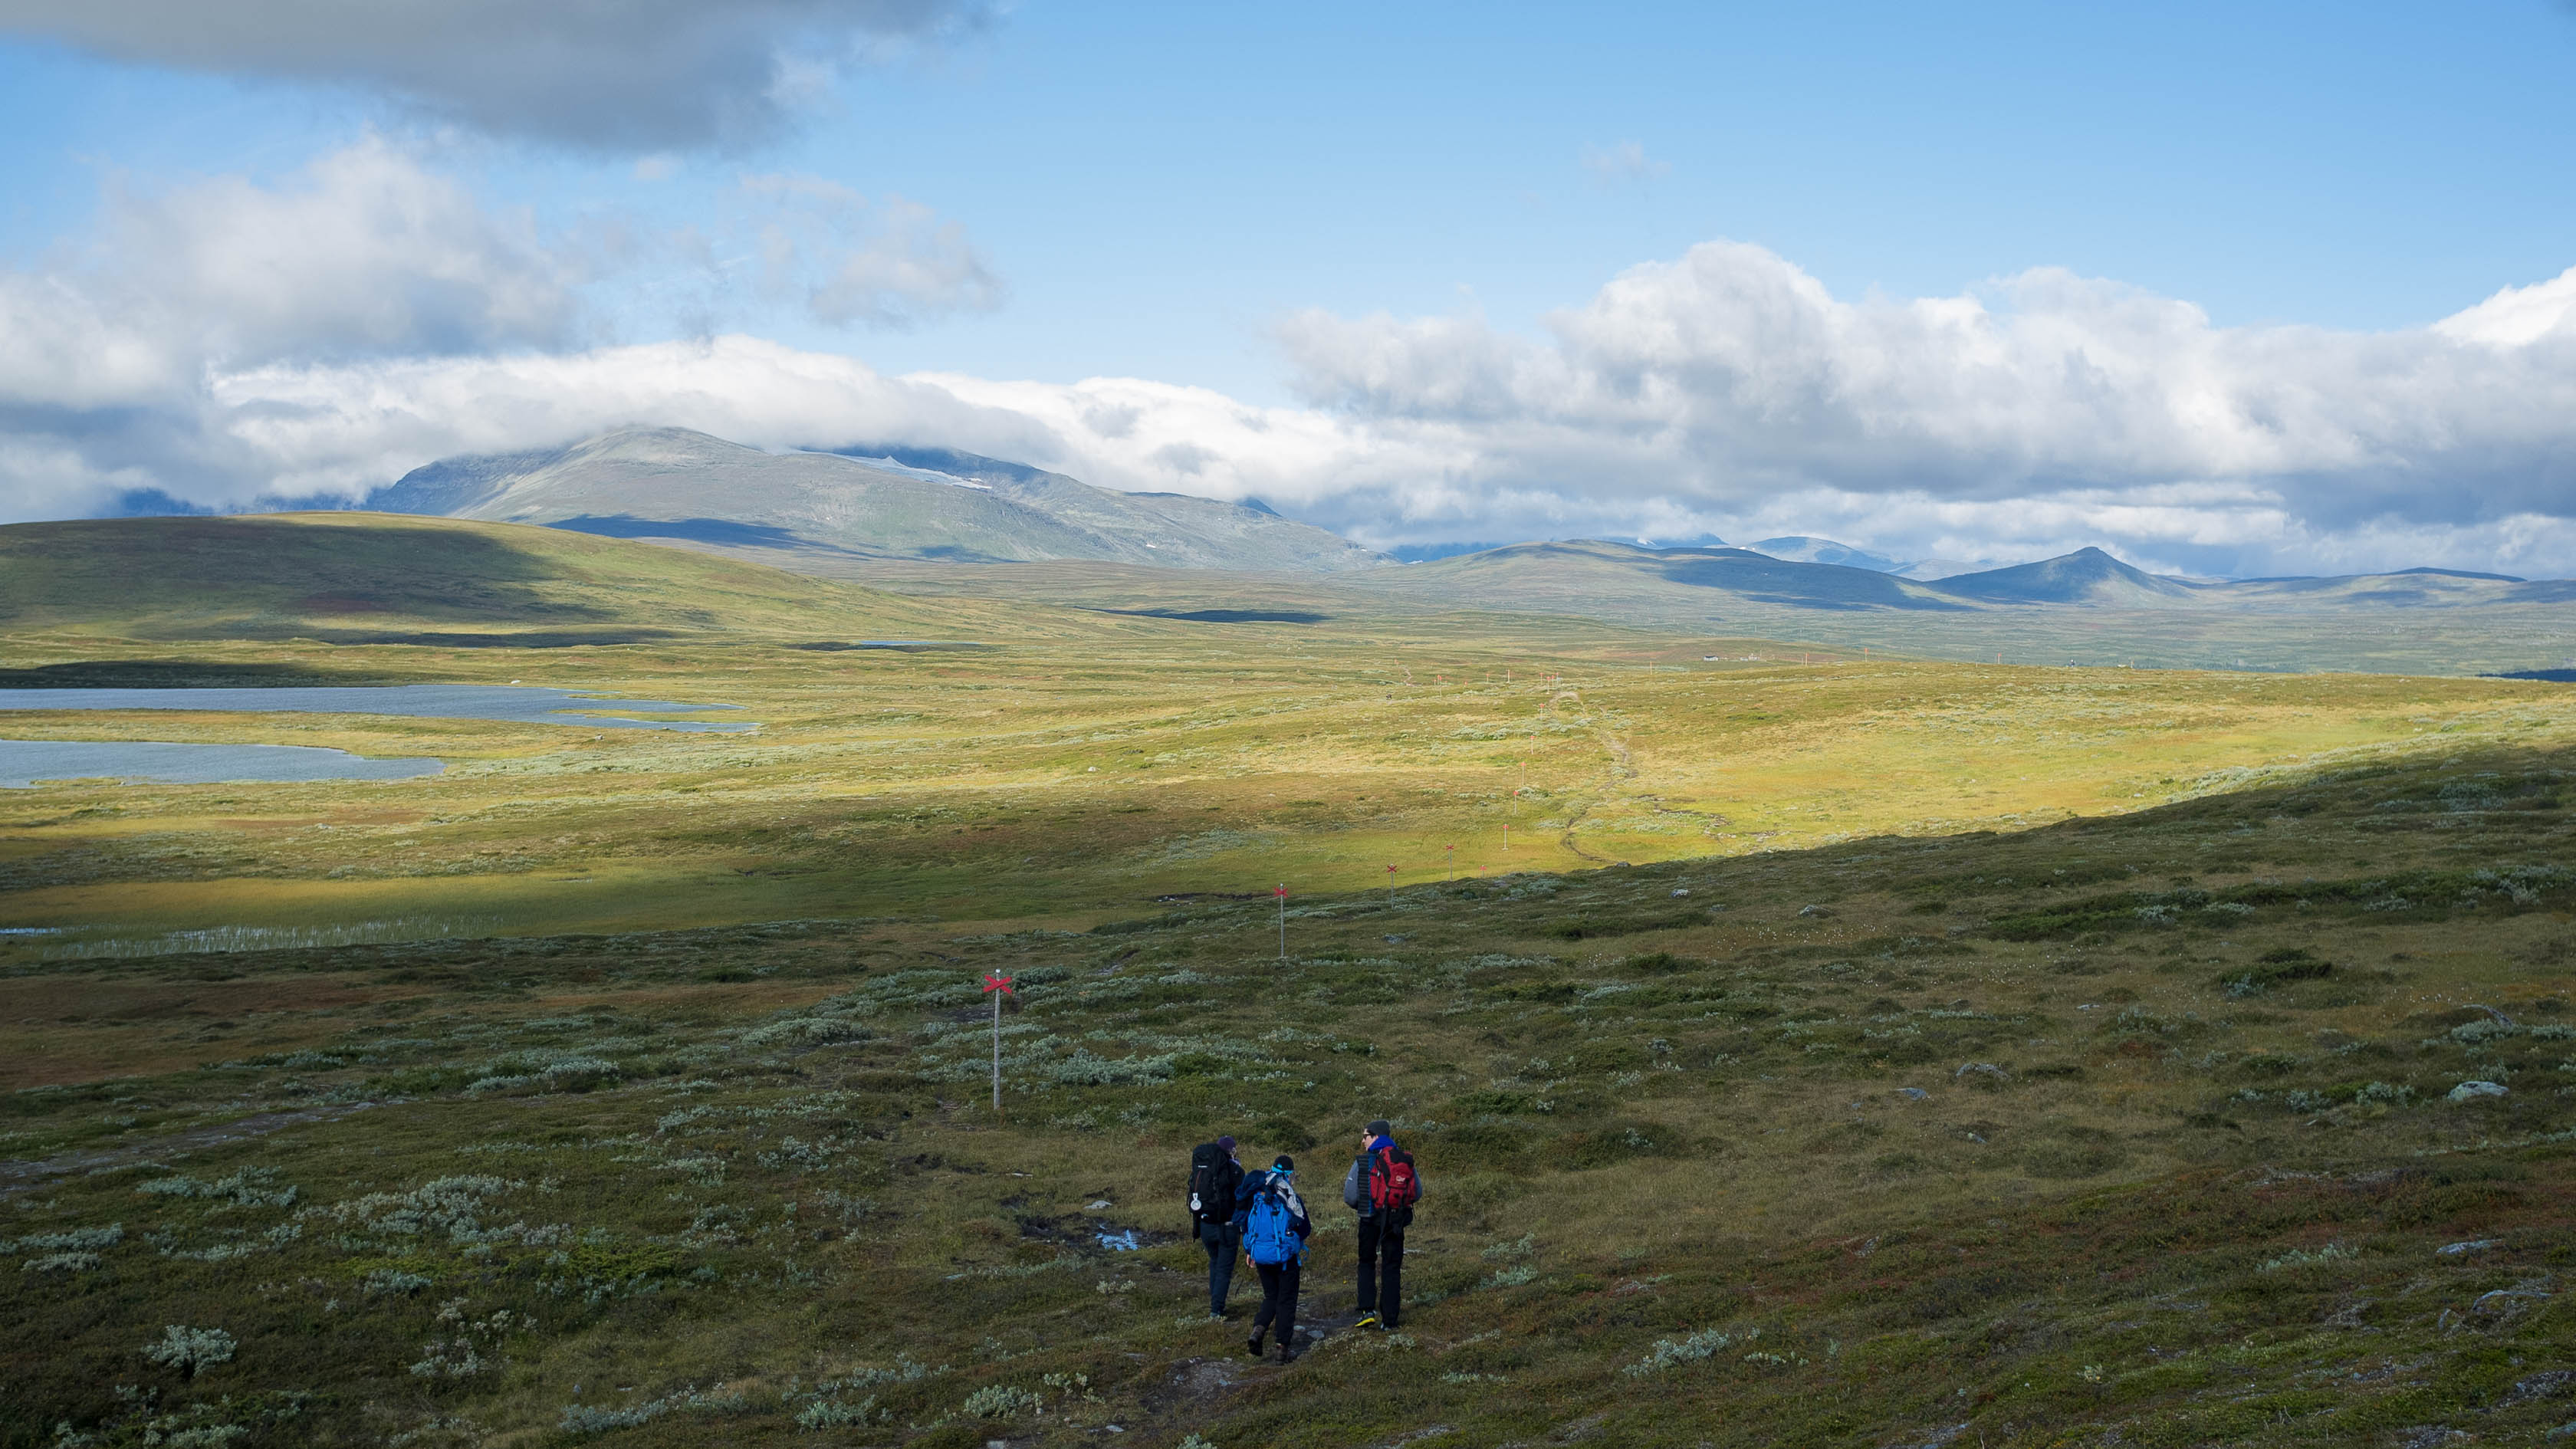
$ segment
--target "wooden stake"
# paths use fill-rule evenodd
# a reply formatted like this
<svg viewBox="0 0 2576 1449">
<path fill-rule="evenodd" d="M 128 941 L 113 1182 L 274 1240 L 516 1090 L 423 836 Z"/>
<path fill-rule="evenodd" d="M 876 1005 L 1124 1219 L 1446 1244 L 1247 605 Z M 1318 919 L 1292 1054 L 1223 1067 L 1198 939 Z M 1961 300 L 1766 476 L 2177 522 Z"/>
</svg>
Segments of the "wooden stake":
<svg viewBox="0 0 2576 1449">
<path fill-rule="evenodd" d="M 997 973 L 987 973 L 983 979 L 983 991 L 993 998 L 992 1051 L 992 1079 L 994 1112 L 998 1115 L 1002 1109 L 1001 1084 L 1001 1058 L 999 1038 L 1002 997 L 1012 993 L 1013 978 L 1002 976 Z"/>
</svg>

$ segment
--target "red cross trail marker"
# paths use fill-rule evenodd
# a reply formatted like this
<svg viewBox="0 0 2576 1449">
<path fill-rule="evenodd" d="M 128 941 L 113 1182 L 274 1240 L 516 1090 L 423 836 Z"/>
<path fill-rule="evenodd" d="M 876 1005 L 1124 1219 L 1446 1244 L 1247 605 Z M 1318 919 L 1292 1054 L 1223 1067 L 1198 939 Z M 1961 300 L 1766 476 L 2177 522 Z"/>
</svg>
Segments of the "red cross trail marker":
<svg viewBox="0 0 2576 1449">
<path fill-rule="evenodd" d="M 1001 1109 L 1001 1072 L 999 1034 L 1002 996 L 1015 994 L 1012 984 L 1015 978 L 988 973 L 983 979 L 982 991 L 993 998 L 993 1093 L 994 1109 L 998 1114 Z"/>
</svg>

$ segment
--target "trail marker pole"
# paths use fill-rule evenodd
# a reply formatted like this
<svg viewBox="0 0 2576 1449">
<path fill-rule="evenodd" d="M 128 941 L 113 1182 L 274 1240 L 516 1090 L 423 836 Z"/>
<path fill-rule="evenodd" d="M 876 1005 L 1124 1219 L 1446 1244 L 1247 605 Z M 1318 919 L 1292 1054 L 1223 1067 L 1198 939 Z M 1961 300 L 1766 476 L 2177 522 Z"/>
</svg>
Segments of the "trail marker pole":
<svg viewBox="0 0 2576 1449">
<path fill-rule="evenodd" d="M 1396 867 L 1391 862 L 1387 867 L 1389 883 L 1390 898 L 1392 898 L 1396 883 Z"/>
<path fill-rule="evenodd" d="M 1447 854 L 1447 873 L 1450 880 L 1454 882 L 1455 878 L 1455 846 L 1452 844 L 1445 847 Z"/>
<path fill-rule="evenodd" d="M 1288 893 L 1283 882 L 1276 887 L 1274 894 L 1278 902 L 1279 913 L 1278 922 L 1280 949 L 1279 959 L 1284 962 L 1287 958 L 1285 948 L 1285 903 Z"/>
<path fill-rule="evenodd" d="M 1001 1092 L 1001 1058 L 999 1038 L 1002 997 L 1014 993 L 1012 983 L 1015 978 L 988 973 L 983 980 L 983 993 L 993 996 L 992 1077 L 994 1109 L 998 1115 L 1002 1107 Z"/>
</svg>

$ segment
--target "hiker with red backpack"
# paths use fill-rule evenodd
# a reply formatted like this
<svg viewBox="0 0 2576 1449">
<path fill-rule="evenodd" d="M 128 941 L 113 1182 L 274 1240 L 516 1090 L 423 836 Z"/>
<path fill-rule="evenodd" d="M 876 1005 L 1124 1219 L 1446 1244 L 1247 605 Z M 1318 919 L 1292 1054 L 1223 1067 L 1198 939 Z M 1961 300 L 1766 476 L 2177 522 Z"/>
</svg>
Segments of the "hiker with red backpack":
<svg viewBox="0 0 2576 1449">
<path fill-rule="evenodd" d="M 1358 1213 L 1358 1328 L 1396 1329 L 1401 1311 L 1401 1272 L 1405 1229 L 1411 1224 L 1422 1185 L 1411 1156 L 1393 1140 L 1391 1124 L 1383 1119 L 1371 1121 L 1364 1132 L 1362 1149 L 1345 1178 L 1343 1200 Z"/>
<path fill-rule="evenodd" d="M 1283 1365 L 1298 1357 L 1294 1345 L 1297 1308 L 1307 1239 L 1313 1229 L 1309 1215 L 1294 1186 L 1294 1160 L 1283 1153 L 1268 1172 L 1247 1175 L 1238 1191 L 1234 1226 L 1263 1284 L 1264 1298 L 1246 1345 L 1254 1358 L 1262 1357 L 1265 1331 L 1275 1325 L 1278 1336 L 1278 1360 Z"/>
<path fill-rule="evenodd" d="M 1235 1227 L 1238 1192 L 1246 1175 L 1236 1155 L 1237 1141 L 1230 1134 L 1193 1149 L 1187 1199 L 1193 1235 L 1205 1246 L 1209 1262 L 1210 1317 L 1223 1319 L 1239 1249 L 1239 1239 Z"/>
</svg>

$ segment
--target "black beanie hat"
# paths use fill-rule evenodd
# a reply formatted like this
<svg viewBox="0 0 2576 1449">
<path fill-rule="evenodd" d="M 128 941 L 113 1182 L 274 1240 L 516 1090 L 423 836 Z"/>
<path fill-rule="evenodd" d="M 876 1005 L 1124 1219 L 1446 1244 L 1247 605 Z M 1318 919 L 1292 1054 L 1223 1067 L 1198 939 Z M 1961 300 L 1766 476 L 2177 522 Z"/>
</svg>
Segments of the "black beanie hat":
<svg viewBox="0 0 2576 1449">
<path fill-rule="evenodd" d="M 1381 1137 L 1390 1136 L 1392 1131 L 1391 1123 L 1383 1119 L 1377 1119 L 1367 1123 L 1366 1130 L 1372 1137 Z"/>
<path fill-rule="evenodd" d="M 1295 1171 L 1295 1165 L 1292 1157 L 1286 1154 L 1280 1154 L 1273 1165 L 1276 1170 L 1291 1172 Z"/>
</svg>

